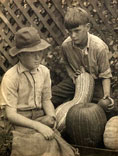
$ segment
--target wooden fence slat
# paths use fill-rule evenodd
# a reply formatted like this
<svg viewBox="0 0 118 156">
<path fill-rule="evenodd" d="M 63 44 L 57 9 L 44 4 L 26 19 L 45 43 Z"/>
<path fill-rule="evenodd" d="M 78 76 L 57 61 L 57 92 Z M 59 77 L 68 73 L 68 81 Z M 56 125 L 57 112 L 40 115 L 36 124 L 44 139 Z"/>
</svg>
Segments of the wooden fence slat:
<svg viewBox="0 0 118 156">
<path fill-rule="evenodd" d="M 1 52 L 9 62 L 10 64 L 14 65 L 14 63 L 12 59 L 7 53 L 6 51 L 5 53 L 5 51 L 1 46 L 0 49 Z"/>
<path fill-rule="evenodd" d="M 59 0 L 52 0 L 53 3 L 58 11 L 61 13 L 62 17 L 64 16 L 64 13 L 60 3 L 59 4 Z"/>
<path fill-rule="evenodd" d="M 55 15 L 53 14 L 52 13 L 45 3 L 44 1 L 40 1 L 40 2 L 45 9 L 53 20 L 53 21 L 57 26 L 59 29 L 59 31 L 60 29 L 64 36 L 65 35 L 66 35 L 65 29 L 63 24 L 62 26 L 62 23 L 59 22 L 61 21 L 58 21 L 57 17 L 53 16 Z"/>
<path fill-rule="evenodd" d="M 23 14 L 31 25 L 35 27 L 37 27 L 38 30 L 42 38 L 46 37 L 44 33 L 41 32 L 39 28 L 35 25 L 33 20 L 28 14 L 26 11 L 26 9 L 25 9 L 20 5 L 19 1 L 14 1 L 17 6 L 22 12 Z"/>
<path fill-rule="evenodd" d="M 12 26 L 7 19 L 0 10 L 0 16 L 4 22 L 9 28 L 13 33 L 15 33 L 14 28 L 13 30 Z"/>
<path fill-rule="evenodd" d="M 60 44 L 61 43 L 57 36 L 56 35 L 53 31 L 54 30 L 51 30 L 47 22 L 43 16 L 42 18 L 42 16 L 39 12 L 38 14 L 38 9 L 35 7 L 34 7 L 33 3 L 29 0 L 27 0 L 27 2 L 35 13 L 41 20 L 43 24 L 44 24 L 46 28 L 50 33 L 54 39 L 55 39 L 58 44 Z"/>
<path fill-rule="evenodd" d="M 3 33 L 1 29 L 0 32 L 0 33 L 3 39 L 5 39 L 10 47 L 14 46 L 13 45 L 13 44 L 8 38 L 8 36 Z"/>
<path fill-rule="evenodd" d="M 19 21 L 13 11 L 8 5 L 8 3 L 6 4 L 7 3 L 2 3 L 4 6 L 8 11 L 11 15 L 11 18 L 12 16 L 15 21 L 19 26 L 19 27 L 23 27 L 23 24 L 19 22 Z"/>
<path fill-rule="evenodd" d="M 4 64 L 5 60 L 3 60 L 1 53 L 3 52 L 1 51 L 2 49 L 0 46 L 0 67 L 2 67 L 3 71 L 6 72 L 7 70 L 7 69 Z"/>
</svg>

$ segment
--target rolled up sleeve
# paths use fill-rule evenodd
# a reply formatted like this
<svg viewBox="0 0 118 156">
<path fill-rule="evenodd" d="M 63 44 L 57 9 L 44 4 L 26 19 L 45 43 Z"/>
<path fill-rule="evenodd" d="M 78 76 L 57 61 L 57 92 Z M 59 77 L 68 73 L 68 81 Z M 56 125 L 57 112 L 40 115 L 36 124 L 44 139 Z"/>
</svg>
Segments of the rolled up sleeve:
<svg viewBox="0 0 118 156">
<path fill-rule="evenodd" d="M 99 72 L 99 78 L 111 78 L 112 76 L 109 62 L 108 56 L 109 50 L 106 48 L 105 48 L 99 53 L 98 60 L 98 64 L 99 70 L 98 68 Z"/>
</svg>

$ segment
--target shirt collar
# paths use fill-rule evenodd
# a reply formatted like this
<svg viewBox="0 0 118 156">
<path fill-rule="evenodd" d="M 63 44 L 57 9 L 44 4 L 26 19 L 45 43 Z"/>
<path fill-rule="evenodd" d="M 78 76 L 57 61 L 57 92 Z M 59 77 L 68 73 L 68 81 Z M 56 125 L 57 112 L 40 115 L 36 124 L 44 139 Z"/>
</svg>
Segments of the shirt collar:
<svg viewBox="0 0 118 156">
<path fill-rule="evenodd" d="M 36 69 L 31 70 L 33 71 L 29 71 L 29 69 L 27 69 L 27 68 L 23 66 L 23 65 L 19 60 L 18 65 L 18 71 L 20 74 L 24 72 L 31 72 L 32 74 L 37 72 L 38 69 L 39 71 L 39 67 Z"/>
<path fill-rule="evenodd" d="M 87 47 L 89 50 L 90 40 L 90 33 L 88 31 L 88 38 Z"/>
<path fill-rule="evenodd" d="M 88 31 L 88 37 L 87 46 L 85 48 L 85 52 L 84 50 L 85 55 L 88 55 L 90 42 L 90 35 Z"/>
</svg>

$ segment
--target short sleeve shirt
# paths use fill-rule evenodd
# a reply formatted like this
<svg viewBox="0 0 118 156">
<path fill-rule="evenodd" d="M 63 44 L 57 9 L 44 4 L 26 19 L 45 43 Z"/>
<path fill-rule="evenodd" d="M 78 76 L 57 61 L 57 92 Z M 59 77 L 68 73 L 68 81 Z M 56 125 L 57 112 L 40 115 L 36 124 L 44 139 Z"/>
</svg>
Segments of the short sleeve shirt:
<svg viewBox="0 0 118 156">
<path fill-rule="evenodd" d="M 92 34 L 88 33 L 88 42 L 86 47 L 82 50 L 73 44 L 73 43 L 70 37 L 69 37 L 63 42 L 62 47 L 62 54 L 64 63 L 71 68 L 73 73 L 77 71 L 75 70 L 80 70 L 80 67 L 83 66 L 87 72 L 91 73 L 95 79 L 100 78 L 108 78 L 112 77 L 111 71 L 109 63 L 108 55 L 109 53 L 108 46 L 98 37 Z"/>
<path fill-rule="evenodd" d="M 44 102 L 45 102 L 51 99 L 51 83 L 50 74 L 48 68 L 42 65 L 39 65 L 39 67 L 33 71 L 29 72 L 20 62 L 14 66 L 6 72 L 3 78 L 1 85 L 1 90 L 3 98 L 3 102 L 2 105 L 7 105 L 11 107 L 16 108 L 19 110 L 28 110 L 36 108 L 42 108 L 43 101 Z"/>
</svg>

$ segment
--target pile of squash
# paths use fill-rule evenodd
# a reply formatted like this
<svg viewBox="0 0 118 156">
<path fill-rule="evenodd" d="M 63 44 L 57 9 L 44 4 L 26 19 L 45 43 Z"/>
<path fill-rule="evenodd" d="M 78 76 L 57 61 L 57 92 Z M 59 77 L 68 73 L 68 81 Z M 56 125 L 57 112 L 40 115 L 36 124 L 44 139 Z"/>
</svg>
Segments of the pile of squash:
<svg viewBox="0 0 118 156">
<path fill-rule="evenodd" d="M 75 95 L 73 99 L 72 100 L 62 104 L 56 108 L 57 125 L 57 129 L 61 132 L 66 131 L 66 132 L 70 138 L 72 144 L 77 145 L 79 145 L 91 147 L 99 147 L 102 142 L 106 147 L 107 148 L 114 149 L 118 149 L 118 115 L 117 117 L 113 117 L 109 120 L 107 121 L 105 110 L 102 106 L 102 102 L 106 102 L 102 100 L 100 104 L 91 103 L 92 95 L 93 97 L 94 85 L 94 81 L 93 77 L 89 74 L 85 72 L 81 73 L 76 80 L 75 89 Z"/>
</svg>

